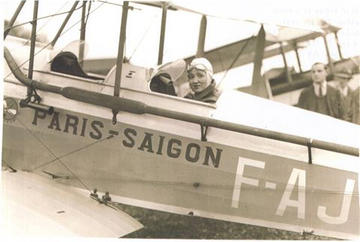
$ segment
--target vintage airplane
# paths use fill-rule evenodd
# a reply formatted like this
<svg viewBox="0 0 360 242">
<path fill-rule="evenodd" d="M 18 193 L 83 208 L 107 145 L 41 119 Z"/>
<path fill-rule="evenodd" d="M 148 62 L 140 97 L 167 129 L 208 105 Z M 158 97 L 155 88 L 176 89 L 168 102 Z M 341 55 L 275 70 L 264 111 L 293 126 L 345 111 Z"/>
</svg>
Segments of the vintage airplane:
<svg viewBox="0 0 360 242">
<path fill-rule="evenodd" d="M 341 46 L 339 42 L 338 32 L 342 29 L 319 19 L 313 20 L 314 24 L 302 28 L 295 26 L 279 26 L 277 35 L 266 31 L 260 31 L 256 35 L 209 50 L 204 50 L 206 31 L 207 26 L 206 19 L 206 13 L 196 12 L 202 15 L 201 26 L 199 33 L 198 54 L 184 58 L 188 65 L 196 56 L 206 57 L 213 65 L 214 69 L 214 73 L 222 73 L 234 68 L 253 63 L 255 63 L 255 56 L 258 60 L 257 68 L 254 68 L 251 84 L 250 85 L 237 88 L 237 90 L 283 103 L 291 105 L 296 105 L 301 90 L 311 84 L 311 79 L 310 70 L 304 71 L 301 62 L 300 49 L 306 48 L 307 42 L 320 38 L 323 39 L 324 47 L 328 61 L 329 76 L 327 81 L 332 85 L 336 85 L 333 78 L 335 73 L 344 68 L 351 70 L 354 75 L 359 73 L 360 60 L 360 56 L 353 56 L 349 58 L 344 58 L 341 50 Z M 97 73 L 105 76 L 116 63 L 116 58 L 98 58 L 84 60 L 83 69 L 87 72 Z M 275 68 L 268 70 L 261 74 L 262 62 L 265 59 L 281 55 L 284 66 L 281 68 Z M 298 73 L 293 66 L 289 66 L 287 58 L 285 54 L 289 52 L 294 52 L 296 57 Z M 339 59 L 335 60 L 328 49 L 331 44 L 336 45 Z M 171 9 L 195 12 L 188 9 L 173 4 Z M 358 87 L 358 82 L 355 77 L 350 84 L 354 89 Z M 333 34 L 335 43 L 331 43 L 329 39 Z"/>
<path fill-rule="evenodd" d="M 359 126 L 351 123 L 233 90 L 224 91 L 214 105 L 152 91 L 150 87 L 155 73 L 123 61 L 127 14 L 135 3 L 124 1 L 123 7 L 117 64 L 103 77 L 88 73 L 81 68 L 83 45 L 80 44 L 79 56 L 67 51 L 61 52 L 49 61 L 55 43 L 73 12 L 77 10 L 79 2 L 75 2 L 53 41 L 49 45 L 35 41 L 38 2 L 34 1 L 34 14 L 31 41 L 7 35 L 25 2 L 21 1 L 4 34 L 5 52 L 2 161 L 6 170 L 2 172 L 4 228 L 9 236 L 34 234 L 96 236 L 121 236 L 141 228 L 141 224 L 113 207 L 109 201 L 100 199 L 93 190 L 97 189 L 101 195 L 106 192 L 110 194 L 112 201 L 179 214 L 186 214 L 300 232 L 305 231 L 320 235 L 343 238 L 358 238 L 360 234 L 359 165 Z M 259 49 L 265 45 L 263 28 L 261 28 L 253 49 Z M 260 61 L 264 52 L 255 50 L 255 75 L 259 75 Z M 86 13 L 86 1 L 81 5 L 83 25 Z M 161 3 L 164 15 L 171 5 Z M 203 48 L 199 47 L 198 55 L 202 55 Z M 163 49 L 163 37 L 159 49 Z M 204 45 L 200 37 L 199 46 Z"/>
</svg>

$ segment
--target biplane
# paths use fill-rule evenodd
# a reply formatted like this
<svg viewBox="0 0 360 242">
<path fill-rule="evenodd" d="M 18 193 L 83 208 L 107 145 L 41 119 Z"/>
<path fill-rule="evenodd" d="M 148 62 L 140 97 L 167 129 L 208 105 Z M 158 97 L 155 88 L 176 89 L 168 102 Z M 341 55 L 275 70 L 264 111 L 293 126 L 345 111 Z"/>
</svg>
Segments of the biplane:
<svg viewBox="0 0 360 242">
<path fill-rule="evenodd" d="M 173 213 L 204 217 L 281 229 L 342 238 L 358 238 L 360 233 L 359 166 L 359 125 L 262 98 L 269 94 L 274 96 L 286 84 L 285 92 L 306 86 L 302 81 L 291 81 L 292 76 L 285 67 L 285 83 L 280 75 L 267 79 L 260 73 L 262 59 L 296 49 L 294 42 L 282 43 L 267 38 L 261 23 L 256 36 L 209 51 L 204 51 L 206 16 L 201 19 L 197 56 L 204 56 L 212 62 L 216 72 L 221 71 L 217 56 L 222 53 L 231 67 L 254 62 L 253 81 L 248 91 L 257 96 L 235 90 L 224 90 L 215 105 L 153 91 L 150 87 L 155 74 L 169 66 L 165 64 L 154 71 L 126 62 L 124 51 L 128 11 L 144 3 L 123 1 L 117 61 L 109 60 L 87 61 L 83 59 L 86 15 L 92 17 L 86 6 L 89 2 L 74 2 L 53 40 L 48 43 L 36 42 L 37 12 L 39 2 L 35 0 L 30 41 L 9 34 L 26 1 L 21 1 L 4 32 L 4 70 L 3 138 L 2 159 L 3 163 L 2 182 L 5 231 L 9 236 L 34 234 L 120 237 L 141 228 L 141 224 L 112 205 L 112 201 Z M 49 59 L 56 43 L 73 12 L 82 9 L 80 41 L 78 53 L 64 50 Z M 145 2 L 162 8 L 162 21 L 158 63 L 162 65 L 166 17 L 167 10 L 182 8 L 166 2 Z M 291 39 L 296 43 L 324 34 L 308 33 Z M 191 61 L 192 57 L 185 58 L 185 63 Z"/>
</svg>

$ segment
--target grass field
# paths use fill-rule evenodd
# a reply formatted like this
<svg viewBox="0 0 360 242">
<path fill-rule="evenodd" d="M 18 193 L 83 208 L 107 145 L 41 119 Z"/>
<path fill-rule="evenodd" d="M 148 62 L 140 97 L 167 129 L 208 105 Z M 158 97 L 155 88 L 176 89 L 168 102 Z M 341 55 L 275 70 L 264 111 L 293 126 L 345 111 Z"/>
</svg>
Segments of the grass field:
<svg viewBox="0 0 360 242">
<path fill-rule="evenodd" d="M 125 238 L 146 238 L 179 239 L 235 239 L 280 240 L 335 240 L 332 238 L 307 234 L 304 235 L 299 233 L 244 224 L 228 222 L 217 220 L 185 215 L 179 215 L 131 206 L 121 204 L 117 203 L 116 206 L 120 209 L 136 219 L 144 225 L 144 228 L 125 236 Z"/>
</svg>

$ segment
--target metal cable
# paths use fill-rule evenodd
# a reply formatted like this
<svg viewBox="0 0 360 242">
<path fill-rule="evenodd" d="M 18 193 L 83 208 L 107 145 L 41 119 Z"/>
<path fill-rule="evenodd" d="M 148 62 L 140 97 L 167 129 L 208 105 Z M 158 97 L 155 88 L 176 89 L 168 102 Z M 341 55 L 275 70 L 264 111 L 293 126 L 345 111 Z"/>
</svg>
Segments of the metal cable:
<svg viewBox="0 0 360 242">
<path fill-rule="evenodd" d="M 71 11 L 67 11 L 65 12 L 58 13 L 50 15 L 49 15 L 42 17 L 37 18 L 36 21 L 48 18 L 53 17 L 60 15 L 66 14 L 70 12 Z M 23 25 L 27 24 L 31 23 L 30 24 L 34 22 L 34 20 L 29 20 L 31 21 L 24 22 L 20 24 L 14 25 L 11 27 L 6 28 L 4 31 L 4 32 Z M 75 11 L 81 8 L 81 6 L 77 8 L 73 11 Z"/>
<path fill-rule="evenodd" d="M 50 18 L 46 21 L 47 22 L 43 24 L 37 31 L 38 32 L 40 32 L 44 27 L 50 23 L 52 19 Z M 58 15 L 58 12 L 62 10 L 68 2 L 68 1 L 66 2 L 56 11 Z M 30 39 L 26 41 L 24 45 L 27 45 L 30 41 Z"/>
<path fill-rule="evenodd" d="M 247 40 L 240 50 L 237 55 L 234 59 L 230 66 L 226 70 L 221 80 L 218 85 L 219 87 L 221 84 L 224 80 L 229 70 L 232 69 L 232 68 L 245 49 L 249 42 L 251 38 L 248 38 Z"/>
<path fill-rule="evenodd" d="M 66 30 L 62 32 L 60 36 L 62 36 L 74 27 L 80 22 L 82 21 L 80 20 L 78 21 L 71 26 Z M 37 55 L 46 48 L 51 45 L 51 42 L 50 42 L 47 44 L 42 48 L 34 54 L 34 58 Z M 21 67 L 29 61 L 29 59 L 26 60 L 22 63 L 19 65 L 18 66 L 16 70 L 20 69 Z M 103 3 L 101 4 L 92 11 L 91 10 L 90 14 L 94 12 L 102 6 L 105 4 Z M 4 78 L 5 79 L 11 75 L 13 73 L 11 72 L 7 74 Z"/>
<path fill-rule="evenodd" d="M 66 157 L 70 155 L 74 154 L 87 148 L 89 148 L 89 147 L 104 141 L 110 139 L 114 137 L 114 135 L 109 135 L 109 136 L 91 143 L 79 148 L 74 150 L 70 152 L 55 158 L 55 159 L 45 162 L 39 165 L 32 169 L 35 170 L 36 170 L 40 168 L 48 165 L 58 160 Z"/>
<path fill-rule="evenodd" d="M 136 46 L 134 50 L 130 56 L 129 57 L 129 62 L 134 55 L 144 40 L 148 33 L 155 21 L 154 22 L 155 18 L 157 18 L 158 15 L 156 13 L 153 17 L 153 19 L 149 25 L 145 32 Z"/>
<path fill-rule="evenodd" d="M 124 5 L 120 4 L 119 4 L 107 1 L 98 0 L 96 1 L 111 5 L 122 7 Z M 129 6 L 130 11 L 131 10 L 135 10 L 133 9 L 138 10 L 143 10 L 140 8 L 136 8 L 132 6 Z"/>
<path fill-rule="evenodd" d="M 87 187 L 85 183 L 81 181 L 81 180 L 71 169 L 67 167 L 61 159 L 57 157 L 51 149 L 38 137 L 18 118 L 17 119 L 17 120 L 21 126 L 23 126 L 27 132 L 37 140 L 42 146 L 64 166 L 74 177 L 76 179 L 90 192 L 92 191 Z"/>
<path fill-rule="evenodd" d="M 89 1 L 89 3 L 86 17 L 85 22 L 85 26 L 86 26 L 89 16 L 91 8 L 92 2 L 93 1 Z"/>
</svg>

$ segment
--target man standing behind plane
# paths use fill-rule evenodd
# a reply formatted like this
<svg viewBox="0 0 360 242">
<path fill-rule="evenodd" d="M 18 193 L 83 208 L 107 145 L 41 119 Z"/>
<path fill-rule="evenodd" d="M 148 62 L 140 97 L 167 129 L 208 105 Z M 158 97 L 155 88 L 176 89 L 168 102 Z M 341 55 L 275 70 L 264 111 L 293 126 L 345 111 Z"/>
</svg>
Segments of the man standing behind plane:
<svg viewBox="0 0 360 242">
<path fill-rule="evenodd" d="M 352 115 L 352 122 L 360 125 L 360 107 L 359 103 L 360 99 L 360 87 L 357 87 L 353 93 L 352 104 L 351 103 Z"/>
<path fill-rule="evenodd" d="M 217 100 L 220 94 L 216 87 L 215 79 L 214 81 L 213 76 L 213 68 L 210 62 L 205 58 L 194 58 L 188 68 L 188 77 L 189 85 L 192 91 L 184 97 L 187 98 L 205 102 L 208 103 L 216 103 Z"/>
<path fill-rule="evenodd" d="M 344 118 L 341 109 L 341 104 L 340 93 L 334 88 L 329 85 L 327 85 L 326 78 L 328 74 L 325 64 L 318 62 L 313 64 L 311 70 L 311 74 L 313 82 L 313 85 L 304 89 L 301 93 L 298 102 L 297 106 L 301 108 L 331 116 L 337 118 Z"/>
<path fill-rule="evenodd" d="M 352 78 L 352 74 L 351 70 L 344 68 L 335 73 L 334 77 L 338 82 L 337 90 L 338 89 L 339 90 L 342 104 L 344 119 L 347 121 L 351 122 L 352 120 L 352 109 L 351 105 L 352 105 L 353 94 L 353 90 L 349 87 L 348 83 L 351 78 Z"/>
</svg>

